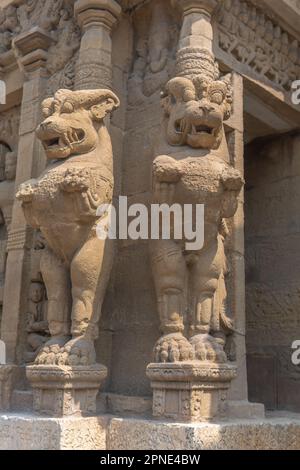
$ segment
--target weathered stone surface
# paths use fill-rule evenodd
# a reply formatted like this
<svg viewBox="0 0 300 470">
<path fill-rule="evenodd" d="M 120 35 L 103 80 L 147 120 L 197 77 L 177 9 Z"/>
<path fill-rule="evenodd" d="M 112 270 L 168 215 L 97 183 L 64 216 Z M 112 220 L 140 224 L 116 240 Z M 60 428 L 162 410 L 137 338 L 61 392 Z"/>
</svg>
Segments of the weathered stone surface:
<svg viewBox="0 0 300 470">
<path fill-rule="evenodd" d="M 65 418 L 42 418 L 35 415 L 23 413 L 23 415 L 13 414 L 0 415 L 0 446 L 1 450 L 7 450 L 11 449 L 20 450 L 67 450 L 71 449 L 82 450 L 104 450 L 106 447 L 106 427 L 107 419 L 103 417 Z"/>
<path fill-rule="evenodd" d="M 213 364 L 209 362 L 191 361 L 190 363 L 186 362 L 180 362 L 165 364 L 149 364 L 147 368 L 147 376 L 150 378 L 153 391 L 153 416 L 157 418 L 170 418 L 176 421 L 210 421 L 216 418 L 223 418 L 228 415 L 227 394 L 231 380 L 236 376 L 236 369 L 232 366 L 225 364 Z"/>
<path fill-rule="evenodd" d="M 292 363 L 292 343 L 300 337 L 299 313 L 300 303 L 297 281 L 299 274 L 299 230 L 300 222 L 298 205 L 299 191 L 299 163 L 300 141 L 299 136 L 283 136 L 265 144 L 262 150 L 255 145 L 248 146 L 246 154 L 246 175 L 248 182 L 246 193 L 246 289 L 247 348 L 249 366 L 249 389 L 251 400 L 263 402 L 268 409 L 286 408 L 296 412 L 300 406 L 299 387 L 300 370 L 298 365 Z M 261 379 L 265 385 L 261 388 Z M 255 209 L 259 206 L 260 210 Z"/>
<path fill-rule="evenodd" d="M 263 419 L 241 420 L 215 423 L 183 424 L 139 419 L 102 417 L 80 418 L 44 418 L 35 416 L 31 414 L 17 414 L 12 413 L 0 415 L 0 449 L 9 449 L 54 450 L 58 449 L 97 450 L 239 450 L 300 450 L 300 420 L 298 415 L 283 417 Z"/>
<path fill-rule="evenodd" d="M 6 365 L 0 364 L 0 410 L 8 410 L 10 409 L 12 389 L 13 383 L 13 374 L 15 367 L 16 366 L 10 365 Z"/>
<path fill-rule="evenodd" d="M 19 410 L 32 410 L 33 383 L 36 409 L 63 414 L 76 412 L 76 393 L 82 392 L 80 411 L 86 411 L 86 400 L 91 394 L 94 413 L 99 382 L 96 376 L 92 389 L 77 376 L 72 382 L 61 369 L 105 364 L 109 372 L 97 400 L 97 411 L 136 416 L 150 416 L 151 386 L 145 370 L 152 360 L 162 375 L 173 365 L 201 361 L 200 377 L 209 361 L 211 373 L 229 364 L 238 370 L 228 389 L 228 417 L 263 417 L 263 404 L 248 402 L 248 380 L 251 400 L 264 402 L 267 407 L 299 410 L 299 367 L 291 363 L 291 343 L 299 337 L 299 292 L 297 275 L 299 262 L 298 177 L 299 139 L 293 134 L 276 138 L 299 127 L 300 108 L 290 87 L 299 76 L 299 0 L 21 0 L 2 0 L 0 10 L 0 92 L 6 83 L 5 103 L 0 105 L 0 339 L 5 341 L 8 361 L 15 373 L 1 375 L 2 407 L 14 406 Z M 117 204 L 119 194 L 128 196 L 128 204 L 159 202 L 186 204 L 205 203 L 205 245 L 191 252 L 183 247 L 186 241 L 158 240 L 150 249 L 148 240 L 119 240 L 103 247 L 95 235 L 96 209 L 101 202 Z M 209 383 L 208 402 L 219 394 L 215 409 L 222 410 L 224 384 L 200 381 L 191 374 L 186 381 L 173 381 L 176 407 L 180 405 L 183 382 L 188 392 L 188 409 L 193 408 L 194 398 Z M 154 404 L 159 409 L 159 397 L 169 393 L 171 381 L 153 378 Z M 25 378 L 25 366 L 35 361 L 42 371 L 37 383 Z M 254 146 L 246 146 L 246 198 L 242 188 L 244 173 L 244 146 L 259 137 Z M 244 257 L 244 204 L 246 208 L 246 281 Z M 26 219 L 20 201 L 13 198 L 20 185 Z M 89 141 L 97 147 L 90 152 L 81 147 Z M 188 419 L 202 420 L 204 416 L 198 411 Z M 111 117 L 104 115 L 120 104 L 120 109 Z M 56 369 L 60 367 L 60 381 L 52 381 Z M 62 399 L 54 411 L 55 397 L 60 394 Z M 43 380 L 42 367 L 48 368 L 48 378 Z M 37 405 L 37 395 L 48 405 Z M 79 432 L 74 420 L 74 435 Z"/>
</svg>

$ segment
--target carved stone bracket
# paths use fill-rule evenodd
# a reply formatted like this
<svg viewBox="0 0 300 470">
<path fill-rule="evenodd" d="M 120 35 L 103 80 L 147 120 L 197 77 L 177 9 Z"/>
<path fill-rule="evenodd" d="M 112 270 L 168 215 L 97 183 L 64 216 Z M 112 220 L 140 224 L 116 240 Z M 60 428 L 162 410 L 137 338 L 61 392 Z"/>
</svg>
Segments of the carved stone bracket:
<svg viewBox="0 0 300 470">
<path fill-rule="evenodd" d="M 210 363 L 185 362 L 183 363 L 157 364 L 153 363 L 148 365 L 146 373 L 150 380 L 153 391 L 153 416 L 159 418 L 166 418 L 175 419 L 181 421 L 210 421 L 216 418 L 222 418 L 226 417 L 227 409 L 227 392 L 231 381 L 236 375 L 236 371 L 235 367 L 225 364 L 213 365 Z"/>
<path fill-rule="evenodd" d="M 33 408 L 37 412 L 58 417 L 73 415 L 93 415 L 96 411 L 96 397 L 100 387 L 107 375 L 107 368 L 102 365 L 97 364 L 88 367 L 82 366 L 73 367 L 63 366 L 31 365 L 26 367 L 26 375 L 33 389 Z"/>
<path fill-rule="evenodd" d="M 15 38 L 14 38 L 13 42 L 16 49 L 18 51 L 20 63 L 24 68 L 26 72 L 32 72 L 35 70 L 42 68 L 46 66 L 47 58 L 47 51 L 50 46 L 54 41 L 53 37 L 50 34 L 38 27 L 33 27 L 30 31 L 21 34 Z"/>
</svg>

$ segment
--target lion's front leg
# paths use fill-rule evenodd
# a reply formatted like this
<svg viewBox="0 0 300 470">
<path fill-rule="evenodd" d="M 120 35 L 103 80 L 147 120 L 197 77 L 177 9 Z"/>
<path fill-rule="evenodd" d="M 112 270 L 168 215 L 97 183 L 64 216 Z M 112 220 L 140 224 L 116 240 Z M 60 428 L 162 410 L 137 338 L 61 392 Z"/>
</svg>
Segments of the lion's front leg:
<svg viewBox="0 0 300 470">
<path fill-rule="evenodd" d="M 184 328 L 184 318 L 186 298 L 187 270 L 181 248 L 177 243 L 171 240 L 151 240 L 151 258 L 153 275 L 155 283 L 158 308 L 161 323 L 160 328 L 163 334 L 156 344 L 154 350 L 154 358 L 155 362 L 173 362 L 193 359 L 193 350 L 190 344 L 183 334 Z"/>
<path fill-rule="evenodd" d="M 205 361 L 226 362 L 226 356 L 221 345 L 219 339 L 212 336 L 213 330 L 213 316 L 215 295 L 218 285 L 224 263 L 224 252 L 222 248 L 222 243 L 219 238 L 215 240 L 205 250 L 197 254 L 190 268 L 190 277 L 191 281 L 190 290 L 190 307 L 191 311 L 190 322 L 190 341 L 194 348 L 196 359 Z"/>
<path fill-rule="evenodd" d="M 108 282 L 112 265 L 113 253 L 113 241 L 108 239 L 102 241 L 93 234 L 76 253 L 71 263 L 71 273 L 72 297 L 73 303 L 71 317 L 72 324 L 71 328 L 72 338 L 65 346 L 61 352 L 60 357 L 60 364 L 75 365 L 89 365 L 95 363 L 96 357 L 94 345 L 94 341 L 98 336 L 98 324 L 101 312 L 102 303 Z"/>
<path fill-rule="evenodd" d="M 41 271 L 46 288 L 48 300 L 47 305 L 47 314 L 48 326 L 51 336 L 41 349 L 35 361 L 37 364 L 57 364 L 61 349 L 70 338 L 70 314 L 71 308 L 70 283 L 69 270 L 61 260 L 49 249 L 45 247 L 41 260 Z"/>
</svg>

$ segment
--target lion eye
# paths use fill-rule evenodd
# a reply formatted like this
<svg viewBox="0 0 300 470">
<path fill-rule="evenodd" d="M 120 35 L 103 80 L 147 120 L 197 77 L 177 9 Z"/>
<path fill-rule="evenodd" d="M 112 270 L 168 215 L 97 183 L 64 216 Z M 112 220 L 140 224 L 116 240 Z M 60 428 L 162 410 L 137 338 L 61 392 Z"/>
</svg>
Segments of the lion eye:
<svg viewBox="0 0 300 470">
<path fill-rule="evenodd" d="M 224 95 L 219 91 L 215 91 L 210 93 L 210 98 L 212 102 L 217 104 L 220 105 L 221 105 L 224 99 Z"/>
<path fill-rule="evenodd" d="M 44 107 L 42 110 L 43 117 L 45 118 L 49 117 L 52 113 L 52 109 L 47 107 Z"/>
<path fill-rule="evenodd" d="M 176 99 L 174 95 L 172 94 L 170 94 L 170 103 L 173 105 L 177 104 L 176 103 Z"/>
<path fill-rule="evenodd" d="M 62 113 L 72 113 L 74 111 L 74 107 L 72 103 L 68 102 L 65 102 L 62 107 L 61 110 Z"/>
</svg>

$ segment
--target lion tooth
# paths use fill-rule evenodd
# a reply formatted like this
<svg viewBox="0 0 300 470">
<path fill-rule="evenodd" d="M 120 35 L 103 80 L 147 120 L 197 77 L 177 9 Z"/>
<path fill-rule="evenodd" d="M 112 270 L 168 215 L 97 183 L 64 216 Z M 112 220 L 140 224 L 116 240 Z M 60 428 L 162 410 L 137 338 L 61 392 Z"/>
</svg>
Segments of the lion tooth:
<svg viewBox="0 0 300 470">
<path fill-rule="evenodd" d="M 72 137 L 74 142 L 78 142 L 78 137 L 77 133 L 75 129 L 73 129 L 72 133 Z"/>
<path fill-rule="evenodd" d="M 69 139 L 67 134 L 65 134 L 67 133 L 63 134 L 63 139 L 68 147 L 71 149 L 72 149 L 72 144 Z"/>
</svg>

